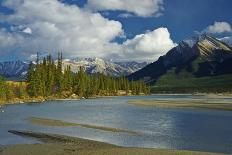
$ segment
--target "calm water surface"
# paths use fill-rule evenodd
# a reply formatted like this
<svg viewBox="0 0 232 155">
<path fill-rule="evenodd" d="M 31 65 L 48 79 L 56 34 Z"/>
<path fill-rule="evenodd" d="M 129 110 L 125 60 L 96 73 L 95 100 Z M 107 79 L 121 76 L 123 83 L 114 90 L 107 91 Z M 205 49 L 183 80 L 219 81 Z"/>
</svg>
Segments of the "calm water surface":
<svg viewBox="0 0 232 155">
<path fill-rule="evenodd" d="M 163 99 L 172 100 L 179 99 L 204 98 L 204 96 L 178 95 L 154 95 L 156 96 L 130 97 L 118 97 L 95 99 L 72 101 L 51 101 L 41 104 L 28 104 L 3 106 L 5 112 L 0 114 L 0 146 L 16 144 L 22 144 L 41 143 L 35 139 L 22 137 L 8 133 L 8 130 L 29 130 L 37 132 L 44 132 L 60 134 L 105 142 L 122 146 L 152 148 L 158 148 L 179 149 L 201 151 L 213 152 L 232 153 L 232 112 L 228 111 L 195 109 L 177 109 L 173 108 L 169 109 L 161 108 L 136 106 L 127 104 L 128 100 L 141 99 Z M 92 129 L 77 127 L 48 127 L 30 124 L 26 119 L 30 117 L 38 117 L 61 120 L 71 122 L 119 128 L 140 132 L 142 134 L 134 135 L 126 133 L 114 133 Z M 232 99 L 221 99 L 224 100 L 231 100 L 232 103 Z"/>
</svg>

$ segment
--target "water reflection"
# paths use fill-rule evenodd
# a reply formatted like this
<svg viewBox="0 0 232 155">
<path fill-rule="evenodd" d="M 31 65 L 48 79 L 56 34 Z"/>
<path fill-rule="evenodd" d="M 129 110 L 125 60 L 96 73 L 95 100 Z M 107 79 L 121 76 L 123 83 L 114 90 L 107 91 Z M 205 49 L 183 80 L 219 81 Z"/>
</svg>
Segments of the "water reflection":
<svg viewBox="0 0 232 155">
<path fill-rule="evenodd" d="M 44 104 L 17 105 L 4 107 L 5 113 L 0 113 L 0 145 L 5 145 L 23 143 L 39 143 L 34 139 L 23 138 L 6 132 L 11 129 L 18 130 L 30 130 L 34 131 L 54 133 L 101 141 L 122 146 L 135 147 L 181 149 L 206 151 L 232 153 L 231 147 L 232 141 L 231 126 L 232 128 L 232 113 L 228 111 L 208 110 L 174 109 L 168 109 L 136 106 L 127 104 L 127 101 L 133 99 L 166 99 L 170 100 L 179 99 L 191 99 L 204 98 L 204 96 L 180 95 L 156 95 L 158 96 L 126 97 L 120 97 L 74 101 L 51 101 Z M 78 127 L 48 127 L 30 124 L 26 119 L 29 117 L 38 117 L 61 120 L 69 122 L 72 122 L 125 129 L 139 132 L 140 134 L 136 135 L 125 133 L 114 133 L 97 130 Z M 224 99 L 223 100 L 229 101 L 232 99 Z"/>
</svg>

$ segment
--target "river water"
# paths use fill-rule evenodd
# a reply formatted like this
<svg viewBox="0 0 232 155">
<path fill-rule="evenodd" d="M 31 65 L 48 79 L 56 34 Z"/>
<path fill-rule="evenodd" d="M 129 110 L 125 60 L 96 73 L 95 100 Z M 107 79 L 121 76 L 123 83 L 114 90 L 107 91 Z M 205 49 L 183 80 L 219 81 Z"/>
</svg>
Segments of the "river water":
<svg viewBox="0 0 232 155">
<path fill-rule="evenodd" d="M 117 97 L 70 101 L 50 101 L 40 104 L 30 104 L 10 105 L 2 107 L 3 112 L 0 112 L 0 146 L 19 144 L 41 143 L 35 139 L 31 138 L 22 137 L 8 133 L 8 130 L 28 130 L 38 132 L 43 132 L 60 134 L 105 142 L 121 146 L 132 147 L 155 148 L 162 148 L 188 150 L 212 152 L 232 153 L 232 112 L 220 110 L 196 109 L 156 108 L 158 107 L 146 107 L 127 104 L 129 100 L 154 99 L 160 99 L 175 100 L 186 99 L 207 98 L 204 96 L 180 95 L 153 95 L 150 96 Z M 110 127 L 124 129 L 139 132 L 138 135 L 127 133 L 115 133 L 93 129 L 78 127 L 50 127 L 31 124 L 26 118 L 35 117 L 61 120 L 70 122 Z M 220 99 L 223 100 L 228 100 L 232 102 L 232 99 Z"/>
</svg>

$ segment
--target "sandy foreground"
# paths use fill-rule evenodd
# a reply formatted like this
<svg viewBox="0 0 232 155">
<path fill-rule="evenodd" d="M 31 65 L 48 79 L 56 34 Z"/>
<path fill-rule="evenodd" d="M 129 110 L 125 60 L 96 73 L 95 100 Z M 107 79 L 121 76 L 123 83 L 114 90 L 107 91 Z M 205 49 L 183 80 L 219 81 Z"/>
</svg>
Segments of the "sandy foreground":
<svg viewBox="0 0 232 155">
<path fill-rule="evenodd" d="M 38 133 L 27 131 L 8 131 L 11 133 L 16 134 L 21 136 L 30 137 L 36 138 L 45 143 L 43 144 L 20 145 L 6 147 L 4 148 L 0 148 L 0 155 L 217 155 L 213 153 L 200 152 L 184 151 L 174 150 L 154 149 L 132 148 L 126 148 L 113 145 L 105 143 L 77 138 L 71 137 L 52 134 Z"/>
<path fill-rule="evenodd" d="M 133 148 L 120 147 L 115 145 L 89 140 L 79 138 L 53 134 L 43 133 L 39 133 L 28 131 L 14 131 L 10 131 L 10 133 L 26 137 L 35 138 L 44 143 L 42 144 L 18 145 L 13 146 L 9 146 L 0 148 L 0 155 L 220 155 L 216 153 L 197 152 L 177 150 L 157 149 Z M 127 103 L 142 106 L 151 106 L 169 108 L 204 108 L 213 109 L 228 110 L 232 110 L 232 103 L 226 102 L 222 102 L 219 100 L 207 100 L 198 99 L 194 100 L 176 100 L 172 101 L 166 100 L 132 100 Z M 90 128 L 110 132 L 125 132 L 129 134 L 138 134 L 137 132 L 120 129 L 108 127 L 104 127 L 78 123 L 66 122 L 58 120 L 54 120 L 43 118 L 36 118 L 32 117 L 27 119 L 29 121 L 33 124 L 41 125 L 46 126 L 58 126 L 62 127 L 69 126 L 79 126 L 85 128 Z"/>
</svg>

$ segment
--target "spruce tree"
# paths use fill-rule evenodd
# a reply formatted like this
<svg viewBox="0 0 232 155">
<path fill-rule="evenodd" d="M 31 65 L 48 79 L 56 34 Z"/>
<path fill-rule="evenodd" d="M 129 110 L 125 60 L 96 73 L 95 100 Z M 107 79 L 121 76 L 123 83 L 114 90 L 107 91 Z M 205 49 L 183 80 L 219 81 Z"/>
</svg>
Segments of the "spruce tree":
<svg viewBox="0 0 232 155">
<path fill-rule="evenodd" d="M 124 77 L 114 78 L 103 74 L 89 75 L 85 72 L 83 67 L 80 67 L 78 73 L 72 73 L 70 65 L 63 69 L 62 65 L 62 54 L 58 52 L 58 57 L 57 64 L 53 61 L 51 55 L 47 56 L 47 58 L 43 58 L 42 63 L 39 59 L 39 56 L 37 56 L 36 65 L 31 62 L 28 69 L 27 81 L 28 83 L 28 93 L 32 96 L 43 96 L 60 95 L 64 91 L 77 94 L 80 97 L 89 97 L 95 95 L 117 95 L 119 90 L 126 92 L 126 94 L 132 93 L 134 95 L 138 95 L 142 93 L 147 94 L 150 92 L 150 88 L 142 81 L 129 81 Z M 0 97 L 2 98 L 7 95 L 3 93 L 3 88 L 6 89 L 6 88 L 1 86 L 1 81 L 0 84 Z M 20 91 L 22 95 L 24 90 L 20 90 Z M 19 96 L 25 96 L 21 95 Z"/>
</svg>

